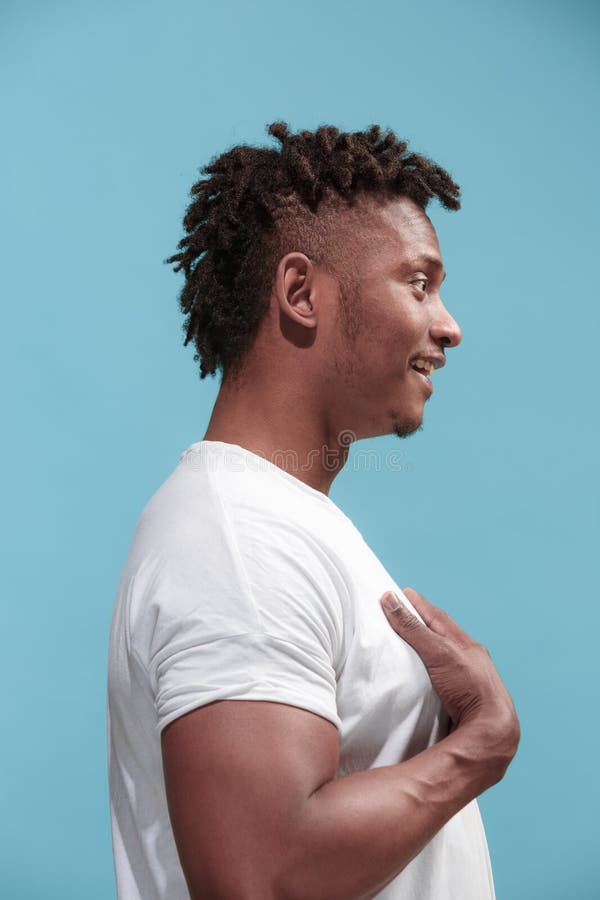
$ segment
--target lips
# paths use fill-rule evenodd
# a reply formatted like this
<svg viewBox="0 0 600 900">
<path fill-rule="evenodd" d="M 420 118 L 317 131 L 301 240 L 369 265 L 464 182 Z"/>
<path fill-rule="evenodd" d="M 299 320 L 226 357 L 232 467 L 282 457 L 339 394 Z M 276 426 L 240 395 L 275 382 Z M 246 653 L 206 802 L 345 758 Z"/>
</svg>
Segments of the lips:
<svg viewBox="0 0 600 900">
<path fill-rule="evenodd" d="M 411 358 L 410 363 L 411 367 L 427 375 L 431 374 L 433 370 L 441 368 L 445 365 L 446 361 L 445 356 L 435 353 L 420 353 L 415 355 Z"/>
<path fill-rule="evenodd" d="M 434 390 L 433 385 L 429 377 L 416 369 L 417 368 L 413 368 L 413 372 L 414 372 L 416 376 L 424 386 L 428 393 L 429 396 Z"/>
</svg>

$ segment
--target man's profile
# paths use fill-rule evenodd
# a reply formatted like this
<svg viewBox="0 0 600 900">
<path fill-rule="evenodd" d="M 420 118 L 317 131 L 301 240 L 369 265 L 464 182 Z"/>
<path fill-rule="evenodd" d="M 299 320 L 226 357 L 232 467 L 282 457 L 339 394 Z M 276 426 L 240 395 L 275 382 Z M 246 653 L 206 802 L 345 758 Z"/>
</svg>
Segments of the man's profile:
<svg viewBox="0 0 600 900">
<path fill-rule="evenodd" d="M 431 376 L 461 339 L 460 328 L 445 307 L 440 293 L 445 271 L 436 232 L 425 211 L 431 198 L 449 209 L 459 209 L 459 187 L 445 170 L 377 126 L 349 134 L 328 126 L 292 134 L 284 122 L 268 126 L 279 148 L 237 146 L 213 159 L 193 188 L 178 252 L 168 260 L 186 275 L 179 302 L 185 318 L 185 343 L 193 342 L 201 378 L 221 372 L 221 387 L 204 437 L 190 445 L 141 513 L 117 592 L 110 636 L 108 686 L 110 801 L 115 866 L 119 900 L 367 900 L 490 900 L 495 897 L 489 855 L 476 797 L 503 778 L 521 736 L 514 706 L 486 650 L 444 612 L 409 587 L 401 590 L 346 515 L 327 494 L 357 440 L 392 434 L 404 438 L 419 429 L 433 388 Z"/>
</svg>

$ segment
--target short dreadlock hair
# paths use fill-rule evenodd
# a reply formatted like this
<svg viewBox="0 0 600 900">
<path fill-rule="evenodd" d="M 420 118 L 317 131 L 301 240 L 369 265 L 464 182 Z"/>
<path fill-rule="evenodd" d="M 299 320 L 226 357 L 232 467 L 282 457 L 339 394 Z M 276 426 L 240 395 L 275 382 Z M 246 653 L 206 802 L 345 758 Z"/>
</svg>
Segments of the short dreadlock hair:
<svg viewBox="0 0 600 900">
<path fill-rule="evenodd" d="M 184 347 L 193 340 L 196 350 L 193 361 L 200 362 L 200 379 L 221 369 L 225 378 L 238 372 L 269 307 L 271 287 L 279 259 L 288 252 L 299 250 L 342 280 L 353 278 L 348 253 L 343 267 L 337 265 L 345 247 L 340 247 L 340 211 L 356 212 L 356 201 L 365 195 L 378 202 L 406 195 L 424 210 L 433 196 L 447 209 L 460 209 L 460 189 L 445 170 L 419 154 L 407 152 L 408 142 L 399 140 L 391 129 L 382 135 L 380 125 L 373 124 L 368 130 L 345 133 L 330 125 L 292 135 L 284 121 L 270 124 L 267 131 L 281 143 L 279 149 L 238 145 L 214 158 L 199 173 L 210 176 L 197 181 L 191 189 L 192 200 L 182 221 L 187 234 L 178 242 L 179 252 L 165 260 L 186 274 L 178 303 L 186 318 L 182 327 L 185 333 Z"/>
</svg>

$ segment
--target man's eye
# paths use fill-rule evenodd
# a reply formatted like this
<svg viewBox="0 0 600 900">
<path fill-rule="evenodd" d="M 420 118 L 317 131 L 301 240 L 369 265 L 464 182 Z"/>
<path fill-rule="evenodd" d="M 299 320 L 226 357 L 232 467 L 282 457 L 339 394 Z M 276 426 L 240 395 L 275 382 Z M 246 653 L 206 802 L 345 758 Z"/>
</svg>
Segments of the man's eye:
<svg viewBox="0 0 600 900">
<path fill-rule="evenodd" d="M 429 280 L 425 278 L 421 278 L 412 283 L 423 286 L 420 289 L 424 292 L 425 292 L 427 287 L 428 281 Z"/>
</svg>

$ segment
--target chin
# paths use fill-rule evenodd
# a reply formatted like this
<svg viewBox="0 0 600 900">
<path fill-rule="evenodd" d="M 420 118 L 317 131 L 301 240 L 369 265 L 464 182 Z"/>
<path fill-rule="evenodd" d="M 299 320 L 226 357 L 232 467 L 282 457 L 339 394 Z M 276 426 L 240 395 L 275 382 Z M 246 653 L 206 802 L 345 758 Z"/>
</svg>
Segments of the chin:
<svg viewBox="0 0 600 900">
<path fill-rule="evenodd" d="M 396 421 L 393 426 L 392 430 L 395 435 L 400 438 L 405 438 L 413 434 L 422 429 L 422 416 L 419 419 Z"/>
</svg>

